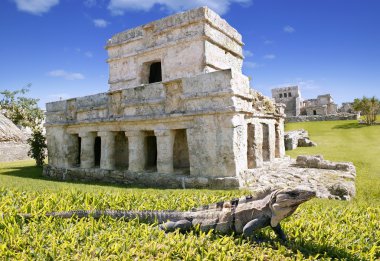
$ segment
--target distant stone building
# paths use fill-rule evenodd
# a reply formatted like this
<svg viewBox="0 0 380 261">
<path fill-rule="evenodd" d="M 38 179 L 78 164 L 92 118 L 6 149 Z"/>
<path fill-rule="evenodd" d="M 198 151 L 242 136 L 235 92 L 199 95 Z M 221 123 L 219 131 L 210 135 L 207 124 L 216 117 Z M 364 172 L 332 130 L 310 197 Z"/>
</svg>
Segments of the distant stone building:
<svg viewBox="0 0 380 261">
<path fill-rule="evenodd" d="M 337 109 L 337 104 L 335 104 L 333 99 L 331 95 L 330 94 L 326 94 L 324 95 L 320 95 L 315 99 L 311 99 L 305 100 L 303 101 L 303 105 L 301 110 L 301 114 L 309 116 L 314 115 L 326 115 L 335 114 L 338 112 Z"/>
<path fill-rule="evenodd" d="M 337 108 L 337 104 L 335 104 L 331 95 L 330 94 L 320 95 L 315 99 L 310 99 L 304 100 L 301 96 L 300 90 L 298 86 L 292 86 L 286 87 L 272 89 L 272 97 L 276 103 L 281 103 L 286 105 L 285 110 L 286 117 L 290 117 L 306 115 L 308 116 L 317 115 L 323 116 L 328 115 L 335 114 L 338 112 Z"/>
<path fill-rule="evenodd" d="M 338 111 L 341 113 L 356 113 L 356 112 L 353 108 L 353 102 L 344 102 L 341 107 L 339 107 Z"/>
<path fill-rule="evenodd" d="M 278 88 L 272 89 L 272 98 L 274 98 L 276 102 L 277 103 L 281 103 L 286 105 L 285 110 L 285 114 L 288 116 L 296 116 L 300 115 L 302 105 L 303 105 L 300 91 L 298 86 L 292 86 L 288 87 Z"/>
<path fill-rule="evenodd" d="M 236 187 L 243 186 L 237 177 L 241 171 L 262 166 L 264 162 L 269 162 L 284 156 L 284 121 L 283 106 L 275 104 L 268 98 L 251 89 L 248 78 L 242 74 L 242 39 L 239 33 L 210 9 L 203 7 L 167 17 L 114 35 L 107 43 L 110 91 L 94 95 L 48 103 L 46 115 L 46 128 L 49 164 L 43 169 L 46 176 L 62 179 L 93 180 L 165 187 Z"/>
<path fill-rule="evenodd" d="M 27 137 L 12 121 L 7 118 L 0 112 L 0 162 L 14 161 L 19 160 L 25 160 L 31 158 L 27 155 L 30 148 L 26 141 Z"/>
</svg>

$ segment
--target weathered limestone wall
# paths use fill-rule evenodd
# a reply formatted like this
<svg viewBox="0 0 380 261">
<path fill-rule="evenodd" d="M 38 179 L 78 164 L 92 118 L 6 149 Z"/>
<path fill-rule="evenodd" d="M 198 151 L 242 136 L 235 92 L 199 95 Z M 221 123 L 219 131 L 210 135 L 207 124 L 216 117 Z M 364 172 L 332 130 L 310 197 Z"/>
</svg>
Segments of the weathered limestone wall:
<svg viewBox="0 0 380 261">
<path fill-rule="evenodd" d="M 4 162 L 20 160 L 26 160 L 31 158 L 27 155 L 30 147 L 27 143 L 28 136 L 15 125 L 11 120 L 7 118 L 0 112 L 0 162 Z"/>
<path fill-rule="evenodd" d="M 26 160 L 31 159 L 27 154 L 30 148 L 29 144 L 14 142 L 0 142 L 0 162 L 6 162 L 20 160 Z"/>
<path fill-rule="evenodd" d="M 338 113 L 340 114 L 326 115 L 322 115 L 304 116 L 290 117 L 286 117 L 285 122 L 298 122 L 317 121 L 327 121 L 346 120 L 358 120 L 360 116 L 361 115 L 355 114 L 350 114 Z"/>
<path fill-rule="evenodd" d="M 161 62 L 162 70 L 162 81 L 170 81 L 179 78 L 192 76 L 198 74 L 223 69 L 231 69 L 241 72 L 242 66 L 242 48 L 241 35 L 224 20 L 208 8 L 203 7 L 182 13 L 176 14 L 160 20 L 117 34 L 110 39 L 106 47 L 109 55 L 110 76 L 109 78 L 110 90 L 133 88 L 139 85 L 148 83 L 149 66 L 153 62 Z"/>
</svg>

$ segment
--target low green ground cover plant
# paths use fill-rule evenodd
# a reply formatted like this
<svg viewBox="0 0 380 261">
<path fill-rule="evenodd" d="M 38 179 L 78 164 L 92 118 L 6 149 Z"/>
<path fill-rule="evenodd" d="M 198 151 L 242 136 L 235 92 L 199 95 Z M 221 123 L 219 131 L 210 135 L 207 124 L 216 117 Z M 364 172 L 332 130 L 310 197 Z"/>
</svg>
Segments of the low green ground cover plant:
<svg viewBox="0 0 380 261">
<path fill-rule="evenodd" d="M 87 184 L 46 180 L 41 175 L 41 169 L 31 161 L 0 164 L 0 213 L 6 214 L 0 221 L 0 259 L 33 260 L 164 260 L 295 260 L 335 259 L 344 260 L 379 260 L 380 253 L 380 126 L 367 126 L 359 125 L 354 121 L 336 121 L 287 124 L 286 129 L 304 128 L 308 130 L 312 140 L 318 143 L 318 147 L 308 148 L 300 148 L 288 154 L 293 157 L 299 154 L 323 154 L 326 159 L 337 161 L 353 161 L 357 168 L 357 197 L 349 202 L 320 199 L 315 199 L 302 205 L 296 213 L 283 222 L 283 228 L 289 238 L 289 242 L 281 243 L 269 228 L 259 232 L 260 243 L 234 235 L 221 235 L 196 231 L 185 234 L 176 232 L 166 234 L 157 230 L 153 226 L 139 223 L 137 219 L 129 222 L 107 218 L 96 220 L 91 218 L 78 220 L 74 218 L 65 220 L 42 217 L 46 211 L 61 211 L 73 209 L 173 209 L 184 210 L 201 205 L 245 195 L 248 191 L 238 190 L 172 190 L 133 188 L 106 184 Z M 27 223 L 17 217 L 16 213 L 32 213 L 38 217 Z"/>
</svg>

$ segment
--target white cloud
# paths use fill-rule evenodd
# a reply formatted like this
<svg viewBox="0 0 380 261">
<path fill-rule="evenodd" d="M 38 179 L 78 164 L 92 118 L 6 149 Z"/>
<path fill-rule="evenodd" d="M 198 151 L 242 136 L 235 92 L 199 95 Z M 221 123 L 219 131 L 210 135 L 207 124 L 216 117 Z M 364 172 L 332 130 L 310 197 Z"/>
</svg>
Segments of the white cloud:
<svg viewBox="0 0 380 261">
<path fill-rule="evenodd" d="M 305 80 L 301 78 L 297 78 L 292 81 L 288 82 L 284 82 L 284 83 L 273 86 L 270 88 L 278 88 L 288 86 L 298 86 L 300 89 L 302 94 L 302 91 L 309 91 L 321 89 L 319 85 L 317 84 L 315 80 L 309 79 L 311 80 Z"/>
<path fill-rule="evenodd" d="M 251 4 L 252 0 L 110 0 L 108 8 L 113 15 L 123 15 L 125 11 L 129 10 L 134 11 L 148 11 L 156 5 L 167 11 L 172 12 L 176 12 L 190 9 L 202 6 L 207 6 L 213 10 L 221 15 L 227 13 L 231 4 L 236 3 L 241 5 L 246 6 Z"/>
<path fill-rule="evenodd" d="M 59 4 L 59 0 L 14 0 L 17 6 L 18 10 L 26 12 L 35 15 L 40 15 L 47 12 L 54 6 L 58 4 Z"/>
<path fill-rule="evenodd" d="M 97 2 L 96 0 L 86 0 L 83 2 L 85 6 L 90 8 L 96 6 Z"/>
<path fill-rule="evenodd" d="M 88 51 L 84 53 L 85 56 L 89 58 L 92 58 L 93 57 L 93 53 Z"/>
<path fill-rule="evenodd" d="M 305 80 L 298 78 L 297 80 L 297 84 L 300 88 L 302 90 L 316 90 L 321 88 L 316 84 L 317 83 L 313 80 Z"/>
<path fill-rule="evenodd" d="M 243 50 L 243 54 L 245 58 L 252 57 L 253 55 L 253 53 L 251 51 L 247 50 Z"/>
<path fill-rule="evenodd" d="M 295 28 L 291 27 L 293 26 L 287 25 L 285 27 L 284 25 L 283 31 L 286 33 L 294 33 L 295 32 Z"/>
<path fill-rule="evenodd" d="M 270 40 L 264 40 L 264 44 L 269 45 L 274 43 L 274 41 Z"/>
<path fill-rule="evenodd" d="M 243 64 L 244 67 L 248 69 L 253 69 L 264 66 L 261 64 L 259 64 L 255 62 L 244 61 Z"/>
<path fill-rule="evenodd" d="M 103 19 L 94 19 L 93 22 L 96 27 L 103 28 L 107 27 L 109 24 L 109 22 Z"/>
<path fill-rule="evenodd" d="M 264 55 L 263 58 L 267 60 L 272 60 L 276 58 L 276 55 L 272 54 L 266 54 L 268 55 Z"/>
<path fill-rule="evenodd" d="M 84 75 L 80 73 L 68 72 L 64 70 L 53 70 L 48 73 L 49 76 L 53 77 L 57 77 L 62 78 L 68 80 L 80 80 L 85 79 Z"/>
</svg>

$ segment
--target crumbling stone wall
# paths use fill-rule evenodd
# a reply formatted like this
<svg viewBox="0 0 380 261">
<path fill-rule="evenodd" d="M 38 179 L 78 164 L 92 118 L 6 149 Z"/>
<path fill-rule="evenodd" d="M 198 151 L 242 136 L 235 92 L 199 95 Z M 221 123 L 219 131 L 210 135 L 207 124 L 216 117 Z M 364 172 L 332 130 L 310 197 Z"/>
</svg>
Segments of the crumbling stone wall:
<svg viewBox="0 0 380 261">
<path fill-rule="evenodd" d="M 327 121 L 346 120 L 357 120 L 361 117 L 360 116 L 359 114 L 352 114 L 338 113 L 340 114 L 326 115 L 307 116 L 287 117 L 286 116 L 285 122 L 299 122 L 318 121 Z"/>
</svg>

